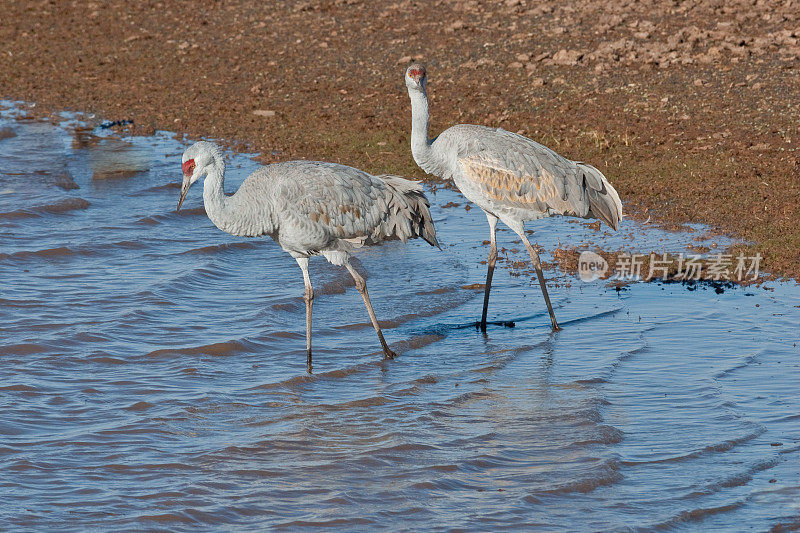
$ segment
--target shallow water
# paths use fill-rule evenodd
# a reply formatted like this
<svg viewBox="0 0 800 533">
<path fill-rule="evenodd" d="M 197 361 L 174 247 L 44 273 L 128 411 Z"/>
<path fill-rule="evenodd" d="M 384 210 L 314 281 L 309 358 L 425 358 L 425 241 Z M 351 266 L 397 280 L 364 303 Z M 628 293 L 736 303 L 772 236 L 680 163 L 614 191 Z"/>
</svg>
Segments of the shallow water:
<svg viewBox="0 0 800 533">
<path fill-rule="evenodd" d="M 165 135 L 133 139 L 15 119 L 8 110 L 0 122 L 0 458 L 0 524 L 23 529 L 84 531 L 88 529 L 249 530 L 267 527 L 373 529 L 530 529 L 761 529 L 800 522 L 800 359 L 797 346 L 800 291 L 792 282 L 761 288 L 689 291 L 680 285 L 636 284 L 621 292 L 550 271 L 551 297 L 564 330 L 552 334 L 537 284 L 508 263 L 525 259 L 523 251 L 511 252 L 496 273 L 490 313 L 494 320 L 514 320 L 516 328 L 493 326 L 485 337 L 469 325 L 479 316 L 483 292 L 461 288 L 484 280 L 487 230 L 484 216 L 448 189 L 430 195 L 443 252 L 421 242 L 388 244 L 359 253 L 375 308 L 398 359 L 384 362 L 361 300 L 345 272 L 320 260 L 312 261 L 312 278 L 317 290 L 314 311 L 315 375 L 305 374 L 303 282 L 295 262 L 269 239 L 239 239 L 218 231 L 204 215 L 199 185 L 191 191 L 182 212 L 176 213 L 182 144 Z M 623 231 L 610 236 L 562 218 L 529 224 L 536 241 L 550 251 L 558 243 L 588 242 L 678 252 L 696 237 L 623 224 Z M 230 160 L 228 191 L 232 191 L 255 164 L 241 155 Z M 500 231 L 500 246 L 523 250 L 512 233 Z"/>
</svg>

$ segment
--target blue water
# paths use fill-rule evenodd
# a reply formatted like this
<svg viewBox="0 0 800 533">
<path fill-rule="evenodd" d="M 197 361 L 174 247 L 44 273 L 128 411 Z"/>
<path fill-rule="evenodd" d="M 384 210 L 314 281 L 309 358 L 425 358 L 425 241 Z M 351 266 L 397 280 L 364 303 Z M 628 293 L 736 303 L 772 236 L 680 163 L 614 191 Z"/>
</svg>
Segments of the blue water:
<svg viewBox="0 0 800 533">
<path fill-rule="evenodd" d="M 345 270 L 313 259 L 315 374 L 305 373 L 305 315 L 302 278 L 295 262 L 269 239 L 239 239 L 218 231 L 204 215 L 200 190 L 192 190 L 181 213 L 176 213 L 183 143 L 164 133 L 151 138 L 122 138 L 110 132 L 19 119 L 19 110 L 6 110 L 0 122 L 0 490 L 2 529 L 69 531 L 124 529 L 173 530 L 347 529 L 586 530 L 758 530 L 800 524 L 800 332 L 800 290 L 793 282 L 723 290 L 639 282 L 619 291 L 601 281 L 588 283 L 552 268 L 546 274 L 562 331 L 552 334 L 539 289 L 529 271 L 511 263 L 528 260 L 522 246 L 510 231 L 500 230 L 501 255 L 490 306 L 491 320 L 514 320 L 516 328 L 492 326 L 484 336 L 470 326 L 479 316 L 483 292 L 462 287 L 484 282 L 487 231 L 484 215 L 452 191 L 440 188 L 429 194 L 443 252 L 422 242 L 392 243 L 358 253 L 377 315 L 398 359 L 385 362 L 360 298 Z M 616 235 L 562 218 L 529 223 L 533 240 L 550 252 L 558 245 L 592 243 L 611 249 L 682 252 L 700 233 L 670 233 L 626 221 Z M 256 165 L 245 156 L 230 156 L 227 188 L 231 192 Z"/>
</svg>

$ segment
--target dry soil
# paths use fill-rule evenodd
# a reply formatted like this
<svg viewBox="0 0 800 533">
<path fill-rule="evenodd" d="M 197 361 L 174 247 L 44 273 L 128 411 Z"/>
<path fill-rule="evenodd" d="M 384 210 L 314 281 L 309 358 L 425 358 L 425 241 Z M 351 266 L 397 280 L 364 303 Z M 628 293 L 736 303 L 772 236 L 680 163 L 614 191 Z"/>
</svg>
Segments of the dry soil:
<svg viewBox="0 0 800 533">
<path fill-rule="evenodd" d="M 410 106 L 402 79 L 405 66 L 414 59 L 427 63 L 432 104 L 432 134 L 458 122 L 497 125 L 529 136 L 572 158 L 591 162 L 612 179 L 630 215 L 676 225 L 697 221 L 750 241 L 765 258 L 763 266 L 778 275 L 800 276 L 800 172 L 798 168 L 798 69 L 800 65 L 800 9 L 797 2 L 716 0 L 623 2 L 608 0 L 479 2 L 454 0 L 374 2 L 355 0 L 184 2 L 112 1 L 106 2 L 54 1 L 19 2 L 0 0 L 0 98 L 35 102 L 38 115 L 66 109 L 96 113 L 104 118 L 134 120 L 133 133 L 149 133 L 157 129 L 230 140 L 243 149 L 260 152 L 265 161 L 299 158 L 336 160 L 375 172 L 392 172 L 423 179 L 409 152 Z"/>
</svg>

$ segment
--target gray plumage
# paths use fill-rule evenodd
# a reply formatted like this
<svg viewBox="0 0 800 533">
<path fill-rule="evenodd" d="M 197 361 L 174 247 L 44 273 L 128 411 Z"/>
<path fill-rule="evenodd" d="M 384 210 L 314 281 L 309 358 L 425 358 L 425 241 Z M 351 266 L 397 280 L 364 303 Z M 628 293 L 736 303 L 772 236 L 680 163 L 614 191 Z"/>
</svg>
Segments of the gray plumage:
<svg viewBox="0 0 800 533">
<path fill-rule="evenodd" d="M 237 192 L 229 196 L 224 193 L 224 161 L 218 148 L 210 142 L 199 142 L 185 151 L 184 160 L 200 161 L 208 153 L 210 171 L 204 182 L 204 203 L 209 218 L 220 229 L 233 235 L 252 237 L 268 235 L 294 257 L 307 257 L 328 252 L 350 252 L 356 247 L 367 244 L 377 244 L 386 240 L 399 239 L 405 242 L 410 238 L 422 237 L 434 246 L 438 246 L 427 200 L 419 184 L 396 176 L 374 176 L 354 168 L 334 163 L 311 161 L 289 161 L 261 167 L 246 178 Z"/>
<path fill-rule="evenodd" d="M 310 161 L 290 161 L 261 167 L 246 178 L 236 193 L 227 196 L 224 191 L 225 163 L 219 148 L 212 143 L 201 141 L 188 148 L 183 155 L 184 180 L 178 210 L 192 184 L 205 175 L 203 195 L 206 214 L 218 228 L 233 235 L 250 237 L 269 236 L 298 261 L 306 281 L 308 370 L 311 371 L 310 323 L 313 293 L 307 271 L 308 257 L 321 254 L 331 263 L 346 267 L 354 277 L 387 356 L 394 357 L 385 342 L 369 302 L 365 283 L 348 261 L 354 248 L 395 239 L 405 242 L 409 239 L 421 237 L 432 245 L 438 246 L 428 203 L 419 183 L 391 175 L 375 176 L 354 168 L 334 163 Z"/>
<path fill-rule="evenodd" d="M 411 148 L 414 159 L 424 171 L 446 179 L 452 179 L 464 196 L 485 211 L 490 227 L 491 245 L 483 314 L 480 326 L 485 331 L 489 292 L 496 254 L 495 234 L 497 221 L 501 220 L 520 236 L 526 246 L 536 269 L 554 329 L 559 329 L 548 297 L 537 251 L 533 249 L 524 233 L 524 222 L 554 215 L 562 215 L 599 219 L 616 230 L 622 217 L 622 205 L 617 193 L 602 173 L 591 165 L 567 159 L 548 148 L 526 137 L 497 128 L 472 125 L 456 125 L 444 131 L 435 139 L 428 139 L 429 113 L 426 70 L 422 65 L 414 64 L 406 70 L 405 79 L 412 106 Z"/>
<path fill-rule="evenodd" d="M 558 215 L 565 215 L 586 218 L 598 218 L 616 230 L 622 216 L 620 198 L 605 177 L 593 166 L 564 158 L 552 150 L 526 137 L 498 128 L 470 125 L 456 125 L 446 130 L 430 144 L 434 159 L 445 161 L 440 174 L 453 179 L 465 196 L 486 211 L 523 221 Z"/>
</svg>

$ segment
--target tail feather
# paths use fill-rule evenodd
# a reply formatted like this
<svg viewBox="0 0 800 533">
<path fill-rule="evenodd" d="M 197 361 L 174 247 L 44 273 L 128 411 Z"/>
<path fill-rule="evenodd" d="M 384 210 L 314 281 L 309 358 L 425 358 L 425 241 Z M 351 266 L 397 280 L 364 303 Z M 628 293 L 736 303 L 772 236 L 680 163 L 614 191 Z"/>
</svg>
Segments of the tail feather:
<svg viewBox="0 0 800 533">
<path fill-rule="evenodd" d="M 584 177 L 587 195 L 589 202 L 590 215 L 600 219 L 613 229 L 617 231 L 622 215 L 622 205 L 618 194 L 608 180 L 599 170 L 592 166 L 581 162 L 577 164 L 584 172 Z"/>
<path fill-rule="evenodd" d="M 409 238 L 420 237 L 433 246 L 440 247 L 436 237 L 436 232 L 429 209 L 430 205 L 428 200 L 424 194 L 420 182 L 408 180 L 399 176 L 389 175 L 380 175 L 379 178 L 385 182 L 394 194 L 388 199 L 389 214 L 384 231 L 387 236 L 396 236 L 405 242 Z"/>
</svg>

